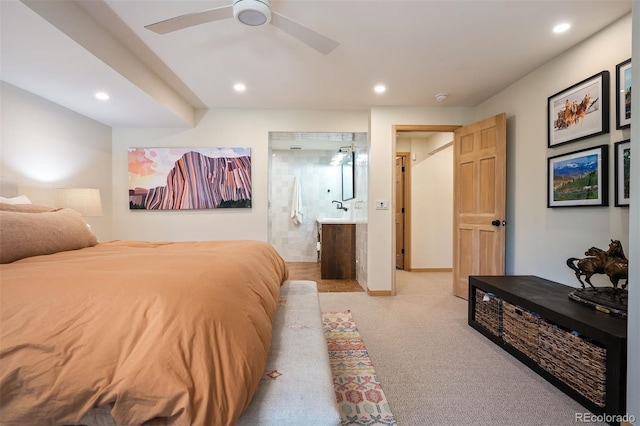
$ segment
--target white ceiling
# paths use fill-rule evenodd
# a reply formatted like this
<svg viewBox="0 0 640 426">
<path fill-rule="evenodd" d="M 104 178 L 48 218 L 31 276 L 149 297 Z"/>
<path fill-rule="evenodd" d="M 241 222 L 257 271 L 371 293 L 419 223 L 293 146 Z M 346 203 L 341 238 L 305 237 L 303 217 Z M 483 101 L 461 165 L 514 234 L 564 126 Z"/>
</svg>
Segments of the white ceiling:
<svg viewBox="0 0 640 426">
<path fill-rule="evenodd" d="M 3 80 L 113 127 L 182 127 L 194 124 L 185 111 L 201 108 L 348 109 L 366 110 L 373 106 L 475 106 L 548 61 L 631 11 L 631 0 L 385 0 L 272 0 L 272 9 L 341 43 L 338 48 L 324 56 L 273 26 L 246 27 L 231 19 L 209 23 L 159 36 L 143 26 L 182 14 L 228 5 L 232 1 L 184 0 L 24 0 L 0 0 L 1 29 L 0 76 Z M 559 35 L 551 33 L 553 25 L 565 20 L 573 24 L 570 32 Z M 97 102 L 92 96 L 99 88 L 112 94 L 109 102 Z M 371 90 L 377 83 L 385 83 L 388 91 L 380 96 Z M 248 89 L 240 95 L 231 88 L 235 82 L 243 82 Z M 444 102 L 437 102 L 434 95 L 444 92 L 450 94 Z"/>
</svg>

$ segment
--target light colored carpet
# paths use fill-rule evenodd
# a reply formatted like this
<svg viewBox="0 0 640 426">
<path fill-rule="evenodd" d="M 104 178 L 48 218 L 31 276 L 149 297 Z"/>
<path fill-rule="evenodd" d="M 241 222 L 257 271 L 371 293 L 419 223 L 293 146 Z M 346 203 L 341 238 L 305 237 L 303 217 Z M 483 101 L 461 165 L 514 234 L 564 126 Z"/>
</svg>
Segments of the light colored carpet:
<svg viewBox="0 0 640 426">
<path fill-rule="evenodd" d="M 467 325 L 467 302 L 451 294 L 452 273 L 424 273 L 397 271 L 397 295 L 393 297 L 372 297 L 364 293 L 320 293 L 321 311 L 342 311 L 350 309 L 399 426 L 439 425 L 554 425 L 576 425 L 576 413 L 587 413 L 586 409 L 476 331 Z"/>
</svg>

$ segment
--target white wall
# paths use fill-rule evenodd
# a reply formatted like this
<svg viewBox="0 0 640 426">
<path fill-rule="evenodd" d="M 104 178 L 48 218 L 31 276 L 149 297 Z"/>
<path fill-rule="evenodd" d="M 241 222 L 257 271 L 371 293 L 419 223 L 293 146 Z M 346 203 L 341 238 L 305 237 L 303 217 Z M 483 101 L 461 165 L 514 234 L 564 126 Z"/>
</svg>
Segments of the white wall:
<svg viewBox="0 0 640 426">
<path fill-rule="evenodd" d="M 149 240 L 172 240 L 176 241 L 222 239 L 249 239 L 268 240 L 268 176 L 269 132 L 368 132 L 368 113 L 364 111 L 298 111 L 276 110 L 225 110 L 208 110 L 201 116 L 196 127 L 192 129 L 113 129 L 113 194 L 114 234 L 115 238 Z M 251 147 L 252 165 L 252 209 L 189 210 L 175 211 L 130 211 L 128 207 L 128 193 L 127 152 L 129 147 L 207 147 Z"/>
<path fill-rule="evenodd" d="M 629 138 L 629 130 L 615 130 L 615 66 L 631 56 L 631 16 L 629 15 L 535 71 L 476 108 L 476 120 L 503 112 L 507 113 L 507 245 L 506 270 L 508 274 L 532 274 L 572 286 L 580 286 L 574 274 L 566 265 L 566 258 L 581 257 L 586 249 L 595 246 L 607 249 L 610 239 L 619 239 L 627 252 L 629 245 L 629 208 L 614 207 L 613 190 L 613 143 Z M 610 133 L 553 148 L 547 148 L 547 98 L 562 90 L 604 70 L 610 71 Z M 602 144 L 609 144 L 609 207 L 547 208 L 547 158 L 553 156 Z M 593 281 L 605 286 L 608 282 L 605 276 L 599 276 Z"/>
<path fill-rule="evenodd" d="M 79 187 L 91 187 L 100 189 L 104 216 L 85 218 L 100 241 L 112 239 L 111 194 L 111 128 L 73 112 L 63 107 L 4 82 L 0 82 L 1 118 L 0 174 L 16 178 L 21 193 L 27 195 L 33 203 L 56 206 L 56 188 Z"/>
</svg>

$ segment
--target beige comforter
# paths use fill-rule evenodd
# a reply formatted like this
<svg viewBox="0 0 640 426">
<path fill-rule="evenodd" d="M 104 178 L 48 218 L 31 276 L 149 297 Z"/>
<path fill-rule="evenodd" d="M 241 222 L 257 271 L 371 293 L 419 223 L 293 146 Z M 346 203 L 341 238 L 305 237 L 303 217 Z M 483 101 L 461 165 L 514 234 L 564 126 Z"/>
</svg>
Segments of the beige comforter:
<svg viewBox="0 0 640 426">
<path fill-rule="evenodd" d="M 112 241 L 87 248 L 28 258 L 0 266 L 0 423 L 8 425 L 40 425 L 76 422 L 92 407 L 113 403 L 112 415 L 120 425 L 135 425 L 157 418 L 174 425 L 232 425 L 250 402 L 263 373 L 271 341 L 271 327 L 276 308 L 280 285 L 287 277 L 286 265 L 270 244 L 254 241 L 163 243 Z"/>
</svg>

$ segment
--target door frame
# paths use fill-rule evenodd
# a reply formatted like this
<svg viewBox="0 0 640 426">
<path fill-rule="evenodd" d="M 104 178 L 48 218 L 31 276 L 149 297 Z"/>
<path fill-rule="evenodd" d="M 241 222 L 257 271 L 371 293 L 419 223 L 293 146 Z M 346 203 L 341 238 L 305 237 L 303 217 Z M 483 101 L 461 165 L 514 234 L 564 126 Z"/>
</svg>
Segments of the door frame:
<svg viewBox="0 0 640 426">
<path fill-rule="evenodd" d="M 394 154 L 392 157 L 392 169 L 395 170 L 395 165 L 397 138 L 397 133 L 408 132 L 443 132 L 454 133 L 456 129 L 463 127 L 462 125 L 402 125 L 398 124 L 392 126 L 392 141 Z M 395 219 L 394 217 L 392 229 L 392 240 L 393 244 L 392 269 L 393 273 L 392 280 L 392 295 L 396 295 L 396 272 L 395 249 L 396 240 Z M 405 226 L 405 269 L 410 271 L 410 256 L 406 255 L 411 249 L 411 238 L 406 238 L 407 231 Z M 405 187 L 405 206 L 410 205 L 411 199 L 410 188 Z M 396 196 L 395 183 L 395 173 L 393 173 L 392 180 L 392 198 L 394 201 Z M 408 228 L 410 228 L 410 216 L 405 217 L 405 223 L 409 223 Z M 410 181 L 410 174 L 405 178 Z M 409 266 L 407 269 L 407 263 Z"/>
</svg>

